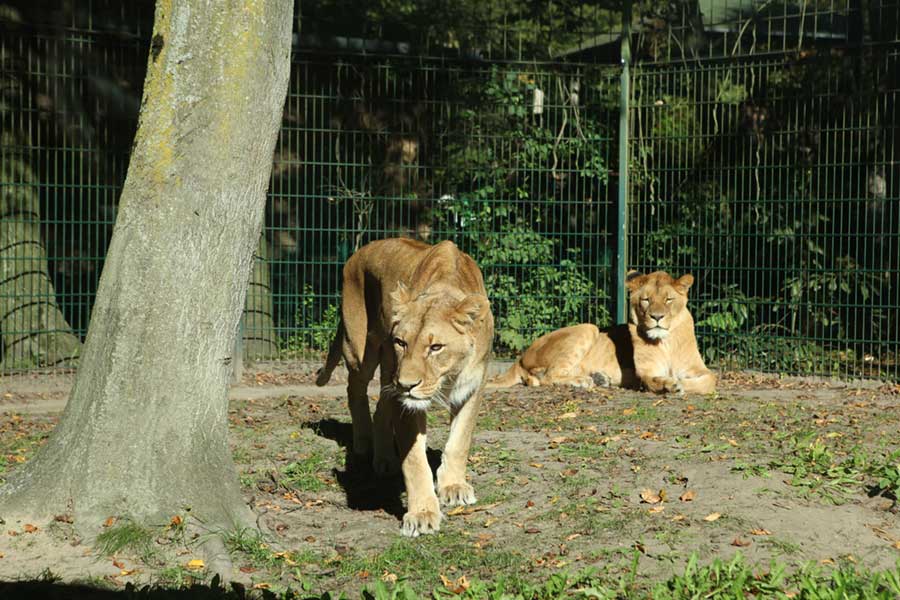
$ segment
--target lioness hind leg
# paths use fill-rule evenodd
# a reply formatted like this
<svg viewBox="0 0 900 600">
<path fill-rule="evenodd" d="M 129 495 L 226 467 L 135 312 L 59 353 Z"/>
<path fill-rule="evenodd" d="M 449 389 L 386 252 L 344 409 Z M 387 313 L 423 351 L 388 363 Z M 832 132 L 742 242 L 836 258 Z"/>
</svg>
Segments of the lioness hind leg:
<svg viewBox="0 0 900 600">
<path fill-rule="evenodd" d="M 380 368 L 381 390 L 374 417 L 374 445 L 373 468 L 376 474 L 382 476 L 395 475 L 401 471 L 401 463 L 395 446 L 394 425 L 394 412 L 393 407 L 398 401 L 392 390 L 392 382 L 396 362 L 391 348 L 383 348 Z"/>
<path fill-rule="evenodd" d="M 353 454 L 358 458 L 368 457 L 372 454 L 373 444 L 373 430 L 367 391 L 369 381 L 373 378 L 375 369 L 378 363 L 378 347 L 367 347 L 363 362 L 358 369 L 349 369 L 347 390 L 348 398 L 348 404 L 351 415 L 353 434 Z"/>
</svg>

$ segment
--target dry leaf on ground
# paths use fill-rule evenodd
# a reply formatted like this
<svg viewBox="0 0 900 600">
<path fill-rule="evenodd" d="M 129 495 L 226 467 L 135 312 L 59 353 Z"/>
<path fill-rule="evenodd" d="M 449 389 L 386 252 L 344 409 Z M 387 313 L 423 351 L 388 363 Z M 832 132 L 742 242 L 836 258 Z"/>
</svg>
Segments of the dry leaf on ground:
<svg viewBox="0 0 900 600">
<path fill-rule="evenodd" d="M 687 490 L 679 496 L 679 500 L 686 502 L 692 501 L 695 497 L 695 492 L 692 490 Z"/>
<path fill-rule="evenodd" d="M 721 516 L 721 514 L 716 512 L 714 512 L 710 514 L 703 518 L 704 521 L 711 522 L 718 520 Z"/>
<path fill-rule="evenodd" d="M 445 588 L 454 594 L 463 594 L 469 587 L 471 585 L 464 574 L 454 581 L 449 579 L 444 575 L 440 575 L 440 578 Z"/>
<path fill-rule="evenodd" d="M 641 491 L 640 496 L 643 502 L 650 504 L 656 504 L 662 501 L 661 493 L 654 492 L 652 489 L 647 488 Z"/>
</svg>

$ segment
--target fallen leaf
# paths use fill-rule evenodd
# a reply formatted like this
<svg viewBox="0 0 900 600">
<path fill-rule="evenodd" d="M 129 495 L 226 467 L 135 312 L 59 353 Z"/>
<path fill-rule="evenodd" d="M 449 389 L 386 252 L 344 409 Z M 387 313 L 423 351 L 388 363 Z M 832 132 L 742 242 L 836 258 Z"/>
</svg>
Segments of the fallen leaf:
<svg viewBox="0 0 900 600">
<path fill-rule="evenodd" d="M 633 415 L 637 412 L 635 408 L 627 408 L 622 411 L 623 416 L 628 416 Z"/>
<path fill-rule="evenodd" d="M 679 496 L 679 500 L 686 502 L 692 501 L 695 497 L 695 492 L 692 490 L 687 490 Z"/>
<path fill-rule="evenodd" d="M 262 583 L 258 583 L 254 584 L 253 589 L 267 590 L 272 586 L 268 583 L 266 582 L 260 582 Z"/>
<path fill-rule="evenodd" d="M 704 521 L 711 522 L 715 521 L 721 517 L 721 513 L 714 512 L 710 514 L 703 518 Z"/>
<path fill-rule="evenodd" d="M 205 562 L 201 559 L 190 559 L 186 564 L 186 568 L 190 570 L 199 570 L 205 568 Z"/>
<path fill-rule="evenodd" d="M 180 516 L 176 515 L 171 518 L 170 522 L 170 526 L 172 527 L 176 527 L 180 526 L 183 522 L 182 518 Z"/>
<path fill-rule="evenodd" d="M 116 560 L 112 561 L 113 566 L 114 566 L 119 569 L 124 569 L 125 567 L 124 563 L 120 561 Z"/>
<path fill-rule="evenodd" d="M 483 527 L 488 528 L 498 520 L 495 518 L 489 518 L 483 523 Z"/>
<path fill-rule="evenodd" d="M 543 468 L 544 464 L 540 463 L 533 462 L 529 465 L 535 468 Z"/>
<path fill-rule="evenodd" d="M 457 580 L 451 580 L 444 575 L 440 575 L 440 579 L 447 590 L 454 594 L 461 594 L 469 588 L 470 584 L 465 575 L 460 576 Z"/>
<path fill-rule="evenodd" d="M 239 568 L 240 571 L 247 574 L 255 572 L 257 570 L 253 567 L 249 566 L 243 566 Z"/>
<path fill-rule="evenodd" d="M 527 534 L 535 534 L 540 533 L 540 529 L 534 528 L 529 528 L 524 530 L 524 532 Z"/>
<path fill-rule="evenodd" d="M 685 519 L 685 516 L 683 515 L 677 515 L 673 517 L 670 519 L 673 521 L 681 521 Z"/>
<path fill-rule="evenodd" d="M 747 540 L 743 540 L 737 537 L 731 542 L 731 545 L 739 547 L 747 547 L 749 546 L 753 543 Z"/>
<path fill-rule="evenodd" d="M 578 412 L 568 412 L 560 415 L 558 418 L 562 420 L 563 419 L 571 419 L 577 417 Z"/>
<path fill-rule="evenodd" d="M 657 506 L 653 507 L 648 510 L 649 513 L 654 514 L 662 512 L 665 508 L 665 506 L 660 505 L 662 506 Z"/>
<path fill-rule="evenodd" d="M 361 579 L 366 579 L 370 576 L 370 572 L 367 570 L 362 570 L 358 573 L 358 577 Z"/>
<path fill-rule="evenodd" d="M 138 570 L 136 569 L 121 569 L 119 575 L 122 576 L 129 576 L 138 572 Z"/>
<path fill-rule="evenodd" d="M 72 522 L 73 524 L 73 519 L 71 515 L 65 514 L 61 514 L 54 517 L 54 521 L 71 524 Z"/>
<path fill-rule="evenodd" d="M 35 526 L 31 524 L 26 524 L 23 526 L 23 530 L 27 533 L 33 533 L 37 531 L 38 531 L 38 527 Z"/>
<path fill-rule="evenodd" d="M 768 529 L 756 528 L 758 529 L 753 529 L 748 532 L 752 535 L 761 536 L 766 536 L 771 535 L 771 533 Z"/>
<path fill-rule="evenodd" d="M 312 543 L 316 542 L 316 538 L 315 537 L 310 535 L 311 536 L 307 536 L 303 539 L 308 543 Z"/>
<path fill-rule="evenodd" d="M 485 505 L 459 506 L 446 513 L 447 515 L 454 516 L 462 514 L 466 515 L 478 512 L 489 510 L 499 505 L 499 503 L 492 503 Z"/>
<path fill-rule="evenodd" d="M 580 538 L 582 534 L 578 533 L 573 533 L 575 534 L 571 534 L 565 538 L 567 542 L 568 541 L 571 541 L 578 538 L 579 536 Z"/>
<path fill-rule="evenodd" d="M 106 528 L 110 527 L 116 522 L 117 518 L 113 516 L 109 516 L 104 522 L 102 526 Z"/>
<path fill-rule="evenodd" d="M 5 556 L 1 551 L 0 554 L 0 559 L 4 558 Z"/>
<path fill-rule="evenodd" d="M 387 583 L 394 583 L 398 580 L 398 576 L 385 570 L 381 576 L 381 580 Z"/>
<path fill-rule="evenodd" d="M 648 488 L 641 491 L 640 496 L 643 502 L 651 504 L 656 504 L 662 501 L 661 495 Z"/>
<path fill-rule="evenodd" d="M 896 541 L 892 544 L 892 547 L 896 549 L 900 549 L 900 540 Z"/>
</svg>

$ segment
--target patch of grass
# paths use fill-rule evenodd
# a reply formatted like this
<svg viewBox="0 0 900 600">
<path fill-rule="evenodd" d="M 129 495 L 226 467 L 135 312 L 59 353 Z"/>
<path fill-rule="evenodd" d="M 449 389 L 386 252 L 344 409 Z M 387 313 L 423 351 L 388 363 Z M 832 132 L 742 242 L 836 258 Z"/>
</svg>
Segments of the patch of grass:
<svg viewBox="0 0 900 600">
<path fill-rule="evenodd" d="M 480 548 L 475 547 L 473 539 L 453 531 L 442 531 L 434 535 L 424 536 L 415 540 L 399 539 L 383 551 L 364 556 L 342 557 L 338 565 L 338 573 L 343 576 L 352 576 L 363 571 L 375 574 L 387 573 L 410 577 L 410 581 L 423 582 L 440 581 L 440 575 L 449 577 L 456 573 L 472 576 L 491 576 L 495 573 L 513 573 L 519 570 L 525 562 L 521 554 L 507 549 L 502 543 L 495 547 L 489 543 Z"/>
<path fill-rule="evenodd" d="M 107 528 L 98 535 L 94 544 L 98 554 L 105 556 L 112 556 L 126 551 L 135 555 L 146 561 L 154 556 L 155 552 L 154 543 L 154 531 L 148 528 L 129 520 L 122 520 Z"/>
<path fill-rule="evenodd" d="M 788 556 L 797 555 L 802 549 L 800 544 L 776 537 L 770 537 L 764 539 L 760 542 L 762 545 L 772 549 L 775 556 Z"/>
<path fill-rule="evenodd" d="M 318 475 L 322 472 L 329 470 L 334 463 L 319 452 L 314 451 L 298 460 L 284 467 L 280 481 L 281 485 L 300 491 L 313 492 L 323 490 L 327 486 Z"/>
</svg>

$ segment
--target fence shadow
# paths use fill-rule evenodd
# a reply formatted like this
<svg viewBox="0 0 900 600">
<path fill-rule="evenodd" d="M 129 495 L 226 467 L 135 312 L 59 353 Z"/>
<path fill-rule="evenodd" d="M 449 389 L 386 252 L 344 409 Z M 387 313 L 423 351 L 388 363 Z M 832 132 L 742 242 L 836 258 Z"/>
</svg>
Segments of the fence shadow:
<svg viewBox="0 0 900 600">
<path fill-rule="evenodd" d="M 368 511 L 373 510 L 383 510 L 401 520 L 405 510 L 401 496 L 404 489 L 403 476 L 380 477 L 375 474 L 370 463 L 359 459 L 352 451 L 352 424 L 329 418 L 304 425 L 322 437 L 334 441 L 345 450 L 345 470 L 334 469 L 333 474 L 345 493 L 348 507 L 354 510 Z M 442 451 L 429 448 L 426 453 L 433 475 L 441 463 Z"/>
</svg>

